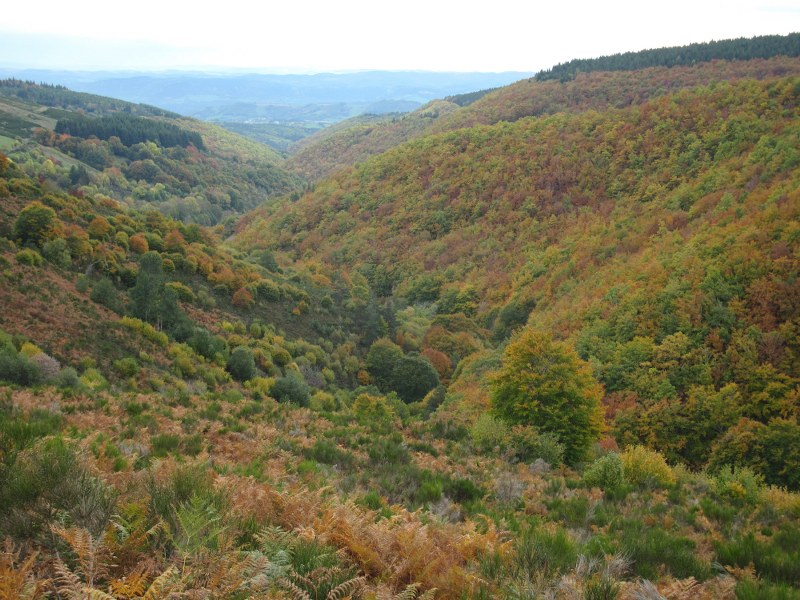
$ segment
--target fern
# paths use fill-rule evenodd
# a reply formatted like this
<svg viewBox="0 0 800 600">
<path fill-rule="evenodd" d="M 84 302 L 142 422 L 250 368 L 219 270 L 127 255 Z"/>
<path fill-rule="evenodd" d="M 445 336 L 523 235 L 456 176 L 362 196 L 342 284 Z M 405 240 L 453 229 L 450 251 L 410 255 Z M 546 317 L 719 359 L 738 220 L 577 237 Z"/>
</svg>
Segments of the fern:
<svg viewBox="0 0 800 600">
<path fill-rule="evenodd" d="M 176 567 L 170 567 L 156 578 L 151 584 L 140 600 L 160 600 L 166 596 L 175 586 L 175 582 L 178 574 Z"/>
<path fill-rule="evenodd" d="M 95 581 L 107 575 L 108 571 L 110 555 L 102 538 L 95 538 L 85 529 L 77 527 L 66 529 L 59 525 L 54 525 L 50 529 L 65 541 L 77 558 L 77 574 L 72 574 L 76 578 L 81 575 L 89 589 L 93 589 Z M 58 561 L 66 568 L 63 562 Z"/>
<path fill-rule="evenodd" d="M 362 577 L 355 577 L 338 585 L 334 589 L 330 590 L 326 596 L 326 600 L 342 600 L 347 597 L 351 597 L 358 590 L 366 584 L 366 577 L 360 576 Z"/>
<path fill-rule="evenodd" d="M 18 555 L 12 548 L 11 543 L 7 540 L 3 551 L 0 555 L 0 600 L 37 600 L 44 597 L 44 591 L 47 581 L 37 581 L 33 572 L 33 568 L 36 558 L 36 554 L 29 555 L 21 564 L 17 564 Z"/>
</svg>

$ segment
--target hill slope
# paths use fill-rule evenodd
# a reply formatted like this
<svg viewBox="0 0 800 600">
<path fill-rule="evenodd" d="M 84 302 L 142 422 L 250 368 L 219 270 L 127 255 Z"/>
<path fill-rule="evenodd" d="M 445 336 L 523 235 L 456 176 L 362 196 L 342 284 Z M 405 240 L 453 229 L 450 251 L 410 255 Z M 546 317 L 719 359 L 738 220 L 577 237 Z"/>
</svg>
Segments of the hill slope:
<svg viewBox="0 0 800 600">
<path fill-rule="evenodd" d="M 70 186 L 93 193 L 100 193 L 138 207 L 156 208 L 174 217 L 211 225 L 232 214 L 243 212 L 271 197 L 300 188 L 301 180 L 282 169 L 283 159 L 270 148 L 231 133 L 221 128 L 153 107 L 70 91 L 59 86 L 43 86 L 12 80 L 0 81 L 0 142 L 8 155 L 31 175 L 47 178 L 60 187 Z"/>
<path fill-rule="evenodd" d="M 438 313 L 464 313 L 501 339 L 521 324 L 554 332 L 574 342 L 606 387 L 609 411 L 620 402 L 636 408 L 616 421 L 618 440 L 638 439 L 686 461 L 701 464 L 708 459 L 685 447 L 686 438 L 664 439 L 670 431 L 643 422 L 642 411 L 684 402 L 699 385 L 718 391 L 731 382 L 739 387 L 742 415 L 767 421 L 782 414 L 781 402 L 795 419 L 798 370 L 795 330 L 798 315 L 797 248 L 799 137 L 798 79 L 726 83 L 669 94 L 629 108 L 556 115 L 459 130 L 410 142 L 327 180 L 295 202 L 266 207 L 245 218 L 234 242 L 241 247 L 260 246 L 282 251 L 300 262 L 311 254 L 332 269 L 365 272 L 376 294 L 410 302 L 438 300 Z M 654 359 L 676 342 L 681 355 L 697 357 L 686 380 Z M 782 381 L 774 409 L 758 408 L 766 377 Z M 731 358 L 745 344 L 751 357 L 746 364 Z M 485 404 L 485 391 L 471 400 Z"/>
</svg>

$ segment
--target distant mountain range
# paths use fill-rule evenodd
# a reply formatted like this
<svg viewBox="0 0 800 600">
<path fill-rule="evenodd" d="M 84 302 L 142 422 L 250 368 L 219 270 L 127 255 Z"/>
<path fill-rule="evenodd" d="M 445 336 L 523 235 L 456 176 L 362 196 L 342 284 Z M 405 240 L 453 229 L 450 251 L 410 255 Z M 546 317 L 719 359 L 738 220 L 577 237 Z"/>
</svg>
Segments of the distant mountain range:
<svg viewBox="0 0 800 600">
<path fill-rule="evenodd" d="M 458 73 L 370 71 L 364 72 L 285 75 L 187 72 L 146 73 L 142 72 L 78 72 L 35 70 L 0 70 L 0 75 L 41 82 L 65 85 L 74 90 L 110 96 L 134 102 L 157 105 L 186 115 L 209 119 L 224 115 L 230 120 L 253 117 L 253 106 L 305 107 L 317 104 L 329 105 L 344 104 L 351 110 L 349 116 L 371 109 L 382 112 L 412 109 L 435 98 L 505 85 L 531 75 L 517 72 L 493 73 Z M 302 112 L 298 120 L 306 120 Z M 292 115 L 281 114 L 284 120 Z"/>
<path fill-rule="evenodd" d="M 373 71 L 346 73 L 297 74 L 277 74 L 188 72 L 72 71 L 0 69 L 0 76 L 66 86 L 74 90 L 163 107 L 184 115 L 218 123 L 284 152 L 295 141 L 339 121 L 364 114 L 385 114 L 411 112 L 432 99 L 503 86 L 531 75 L 518 72 L 490 73 L 444 73 L 413 71 Z"/>
</svg>

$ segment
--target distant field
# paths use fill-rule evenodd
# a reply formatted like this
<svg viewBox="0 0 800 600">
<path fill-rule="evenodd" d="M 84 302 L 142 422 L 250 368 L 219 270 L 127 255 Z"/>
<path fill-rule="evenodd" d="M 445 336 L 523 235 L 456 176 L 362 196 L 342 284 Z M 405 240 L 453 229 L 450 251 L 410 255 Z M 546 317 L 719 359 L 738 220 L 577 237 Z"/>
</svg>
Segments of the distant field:
<svg viewBox="0 0 800 600">
<path fill-rule="evenodd" d="M 0 150 L 5 151 L 9 150 L 14 147 L 15 140 L 6 136 L 0 135 Z"/>
</svg>

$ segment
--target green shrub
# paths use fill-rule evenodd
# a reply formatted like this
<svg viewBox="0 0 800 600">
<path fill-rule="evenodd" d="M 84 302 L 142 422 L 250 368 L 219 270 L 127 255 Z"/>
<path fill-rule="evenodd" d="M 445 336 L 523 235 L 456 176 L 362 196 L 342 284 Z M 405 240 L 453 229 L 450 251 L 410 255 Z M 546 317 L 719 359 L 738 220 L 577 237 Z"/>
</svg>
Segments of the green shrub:
<svg viewBox="0 0 800 600">
<path fill-rule="evenodd" d="M 80 381 L 83 386 L 89 390 L 95 392 L 104 390 L 108 388 L 108 382 L 100 372 L 93 368 L 89 368 L 80 376 Z"/>
<path fill-rule="evenodd" d="M 573 349 L 564 343 L 553 341 L 548 334 L 524 329 L 510 341 L 503 355 L 502 367 L 490 377 L 492 404 L 495 415 L 513 424 L 532 425 L 542 433 L 553 433 L 565 447 L 564 458 L 570 464 L 574 464 L 585 457 L 592 443 L 598 439 L 603 423 L 603 410 L 600 403 L 603 393 L 602 386 L 595 380 L 590 365 L 581 359 Z"/>
<path fill-rule="evenodd" d="M 43 257 L 36 251 L 30 248 L 26 248 L 19 251 L 15 254 L 15 258 L 18 263 L 30 266 L 38 267 L 43 264 Z"/>
<path fill-rule="evenodd" d="M 303 453 L 307 458 L 312 459 L 319 463 L 331 465 L 338 465 L 345 468 L 353 467 L 356 458 L 349 452 L 340 448 L 331 441 L 323 439 L 317 439 L 315 443 L 312 447 L 305 449 Z"/>
<path fill-rule="evenodd" d="M 612 490 L 619 487 L 623 482 L 623 464 L 619 455 L 615 453 L 610 453 L 595 460 L 586 470 L 583 475 L 582 479 L 585 485 L 592 487 L 597 487 L 603 490 Z"/>
<path fill-rule="evenodd" d="M 51 538 L 46 535 L 51 524 L 65 522 L 86 528 L 96 536 L 104 530 L 115 506 L 115 494 L 102 480 L 94 476 L 84 462 L 77 449 L 60 438 L 46 438 L 20 453 L 14 462 L 0 476 L 0 505 L 3 509 L 0 513 L 0 533 L 19 539 L 38 539 L 44 543 Z"/>
<path fill-rule="evenodd" d="M 574 567 L 578 556 L 577 548 L 564 529 L 559 528 L 554 531 L 539 529 L 531 529 L 523 532 L 517 536 L 513 545 L 514 556 L 511 566 L 514 575 L 531 579 L 544 575 L 552 577 L 558 574 L 567 572 Z"/>
<path fill-rule="evenodd" d="M 246 381 L 255 377 L 257 372 L 252 351 L 248 348 L 244 346 L 238 346 L 232 351 L 227 363 L 226 368 L 233 378 L 239 381 Z"/>
<path fill-rule="evenodd" d="M 404 444 L 400 434 L 393 434 L 393 435 L 375 438 L 368 447 L 367 451 L 370 461 L 374 465 L 391 465 L 406 464 L 411 461 L 411 456 Z"/>
<path fill-rule="evenodd" d="M 72 367 L 64 367 L 59 372 L 54 382 L 57 387 L 64 389 L 76 389 L 80 384 L 80 379 L 76 370 Z"/>
<path fill-rule="evenodd" d="M 636 486 L 668 487 L 676 484 L 676 476 L 662 455 L 643 446 L 634 446 L 624 451 L 621 456 L 624 476 L 627 481 Z"/>
<path fill-rule="evenodd" d="M 270 388 L 270 395 L 280 402 L 288 402 L 296 404 L 300 406 L 307 406 L 310 398 L 310 388 L 300 375 L 290 371 L 285 377 L 281 377 L 276 380 Z"/>
<path fill-rule="evenodd" d="M 117 313 L 122 313 L 122 305 L 116 288 L 109 278 L 104 277 L 97 281 L 94 285 L 90 294 L 90 299 L 95 302 Z"/>
<path fill-rule="evenodd" d="M 169 434 L 160 434 L 152 437 L 150 441 L 152 454 L 155 457 L 162 458 L 175 451 L 180 447 L 180 436 Z"/>
<path fill-rule="evenodd" d="M 800 590 L 792 586 L 784 584 L 779 584 L 775 585 L 760 581 L 746 579 L 739 582 L 736 587 L 735 592 L 737 600 L 800 600 Z"/>
<path fill-rule="evenodd" d="M 483 413 L 478 418 L 470 429 L 470 435 L 474 444 L 478 450 L 484 453 L 489 453 L 497 449 L 503 450 L 507 447 L 510 441 L 510 434 L 508 425 L 505 422 L 495 418 L 490 413 Z"/>
<path fill-rule="evenodd" d="M 33 361 L 28 357 L 23 354 L 18 354 L 13 347 L 9 348 L 0 348 L 0 380 L 6 381 L 24 386 L 31 386 L 39 384 L 43 381 L 43 374 L 41 368 Z"/>
<path fill-rule="evenodd" d="M 66 241 L 62 238 L 56 238 L 45 243 L 42 249 L 42 254 L 45 259 L 52 264 L 60 268 L 65 269 L 71 266 L 71 256 Z"/>
<path fill-rule="evenodd" d="M 717 495 L 735 503 L 747 503 L 751 505 L 757 503 L 759 496 L 764 485 L 764 478 L 747 467 L 735 467 L 725 466 L 712 479 L 712 487 Z"/>
<path fill-rule="evenodd" d="M 518 460 L 526 462 L 531 462 L 540 459 L 553 466 L 561 465 L 564 459 L 565 447 L 559 440 L 558 436 L 553 433 L 540 433 L 532 426 L 516 425 L 511 429 L 510 443 Z"/>
<path fill-rule="evenodd" d="M 137 375 L 139 371 L 139 366 L 135 358 L 127 357 L 114 361 L 114 368 L 122 377 L 133 377 Z"/>
</svg>

